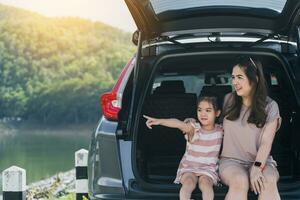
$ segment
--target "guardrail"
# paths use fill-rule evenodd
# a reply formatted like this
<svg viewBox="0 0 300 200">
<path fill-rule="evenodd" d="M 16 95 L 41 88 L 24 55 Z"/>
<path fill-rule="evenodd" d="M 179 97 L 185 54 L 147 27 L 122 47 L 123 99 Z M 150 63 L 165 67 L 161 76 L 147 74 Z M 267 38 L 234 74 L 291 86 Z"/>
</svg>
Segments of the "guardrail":
<svg viewBox="0 0 300 200">
<path fill-rule="evenodd" d="M 2 172 L 2 184 L 3 196 L 3 200 L 26 200 L 26 170 L 21 168 L 17 166 L 11 166 Z M 87 169 L 88 151 L 84 149 L 81 149 L 75 152 L 75 163 L 76 179 L 75 186 L 76 196 L 76 200 L 88 200 L 88 176 Z"/>
</svg>

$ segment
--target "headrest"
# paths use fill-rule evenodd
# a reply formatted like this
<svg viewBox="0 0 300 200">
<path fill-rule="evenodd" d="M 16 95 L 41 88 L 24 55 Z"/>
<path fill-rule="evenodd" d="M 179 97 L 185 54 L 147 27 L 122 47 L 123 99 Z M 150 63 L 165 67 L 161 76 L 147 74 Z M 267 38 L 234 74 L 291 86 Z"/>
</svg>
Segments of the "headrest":
<svg viewBox="0 0 300 200">
<path fill-rule="evenodd" d="M 160 86 L 155 89 L 154 94 L 164 94 L 177 93 L 175 94 L 181 93 L 185 93 L 185 91 L 184 82 L 181 80 L 173 80 L 171 81 L 162 81 Z"/>
<path fill-rule="evenodd" d="M 215 73 L 209 73 L 205 75 L 205 79 L 204 83 L 207 85 L 213 85 L 224 84 L 228 83 L 228 78 L 219 74 Z"/>
</svg>

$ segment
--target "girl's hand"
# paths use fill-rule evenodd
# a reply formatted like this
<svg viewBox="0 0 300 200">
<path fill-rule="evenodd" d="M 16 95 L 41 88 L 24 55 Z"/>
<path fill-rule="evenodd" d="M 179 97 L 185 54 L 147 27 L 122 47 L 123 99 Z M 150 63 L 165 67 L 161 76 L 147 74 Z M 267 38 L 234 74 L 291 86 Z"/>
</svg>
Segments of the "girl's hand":
<svg viewBox="0 0 300 200">
<path fill-rule="evenodd" d="M 264 185 L 266 181 L 264 175 L 262 173 L 261 169 L 259 167 L 253 166 L 251 167 L 250 176 L 251 188 L 252 188 L 255 194 L 260 194 L 263 189 L 264 191 Z"/>
<path fill-rule="evenodd" d="M 160 125 L 161 124 L 161 120 L 156 118 L 151 117 L 144 115 L 142 116 L 147 119 L 146 124 L 146 126 L 150 129 L 152 129 L 152 125 Z"/>
<path fill-rule="evenodd" d="M 183 133 L 188 135 L 189 137 L 188 141 L 190 141 L 190 138 L 192 138 L 194 134 L 194 130 L 193 126 L 190 126 L 190 129 L 188 131 L 184 132 Z M 184 123 L 189 124 L 190 123 L 191 124 L 196 122 L 197 121 L 193 118 L 186 118 L 184 121 Z"/>
</svg>

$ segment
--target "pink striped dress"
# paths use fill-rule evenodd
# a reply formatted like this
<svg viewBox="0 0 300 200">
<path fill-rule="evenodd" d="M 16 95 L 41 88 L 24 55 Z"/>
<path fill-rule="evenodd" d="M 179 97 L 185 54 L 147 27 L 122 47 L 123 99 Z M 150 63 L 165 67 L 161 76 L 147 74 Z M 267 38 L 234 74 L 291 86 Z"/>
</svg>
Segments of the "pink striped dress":
<svg viewBox="0 0 300 200">
<path fill-rule="evenodd" d="M 210 131 L 205 130 L 201 128 L 199 123 L 193 123 L 194 129 L 195 127 L 195 132 L 193 138 L 189 142 L 186 134 L 185 137 L 187 141 L 185 154 L 184 154 L 177 171 L 177 175 L 174 183 L 180 183 L 180 180 L 183 174 L 189 172 L 195 173 L 198 176 L 205 175 L 211 178 L 216 185 L 219 180 L 219 178 L 217 173 L 219 156 L 223 135 L 223 129 L 221 125 L 216 124 L 214 129 Z"/>
</svg>

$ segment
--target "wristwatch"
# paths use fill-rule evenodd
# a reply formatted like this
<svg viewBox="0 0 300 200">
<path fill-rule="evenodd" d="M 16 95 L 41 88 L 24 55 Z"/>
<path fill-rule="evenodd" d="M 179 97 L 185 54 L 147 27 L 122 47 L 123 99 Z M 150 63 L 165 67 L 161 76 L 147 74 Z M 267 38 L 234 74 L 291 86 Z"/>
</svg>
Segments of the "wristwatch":
<svg viewBox="0 0 300 200">
<path fill-rule="evenodd" d="M 266 166 L 263 166 L 261 162 L 257 161 L 255 161 L 254 164 L 254 166 L 258 167 L 258 169 L 259 167 L 261 171 L 263 171 L 265 167 Z"/>
</svg>

